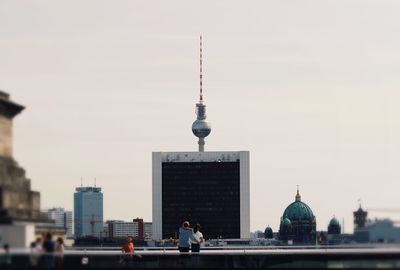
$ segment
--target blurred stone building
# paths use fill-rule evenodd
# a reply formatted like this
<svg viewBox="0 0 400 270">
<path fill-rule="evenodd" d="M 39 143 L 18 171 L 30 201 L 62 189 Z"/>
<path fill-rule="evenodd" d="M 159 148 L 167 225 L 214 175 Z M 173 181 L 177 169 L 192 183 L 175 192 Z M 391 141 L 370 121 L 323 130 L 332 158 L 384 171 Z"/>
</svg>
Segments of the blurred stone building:
<svg viewBox="0 0 400 270">
<path fill-rule="evenodd" d="M 0 224 L 10 224 L 16 221 L 45 221 L 47 216 L 40 212 L 40 192 L 32 191 L 30 180 L 26 177 L 25 170 L 13 159 L 12 144 L 12 136 L 13 118 L 22 111 L 24 107 L 11 101 L 7 93 L 0 91 Z"/>
<path fill-rule="evenodd" d="M 48 222 L 46 215 L 40 211 L 40 192 L 32 191 L 30 180 L 26 176 L 25 171 L 16 161 L 13 157 L 12 139 L 13 137 L 13 118 L 22 111 L 24 107 L 10 100 L 10 95 L 0 90 L 0 236 L 1 244 L 9 243 L 15 246 L 22 247 L 29 245 L 29 242 L 33 240 L 35 232 L 35 223 L 44 223 Z"/>
</svg>

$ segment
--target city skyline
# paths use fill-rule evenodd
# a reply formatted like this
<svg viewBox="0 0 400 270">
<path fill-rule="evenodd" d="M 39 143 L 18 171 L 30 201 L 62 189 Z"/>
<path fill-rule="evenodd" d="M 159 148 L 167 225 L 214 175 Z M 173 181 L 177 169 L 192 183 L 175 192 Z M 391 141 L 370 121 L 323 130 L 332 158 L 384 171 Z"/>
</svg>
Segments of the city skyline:
<svg viewBox="0 0 400 270">
<path fill-rule="evenodd" d="M 400 202 L 397 193 L 400 187 L 399 177 L 400 126 L 397 119 L 400 81 L 397 74 L 400 60 L 400 39 L 395 35 L 400 3 L 390 1 L 355 1 L 319 3 L 304 1 L 298 3 L 263 1 L 231 3 L 227 1 L 202 3 L 174 1 L 167 3 L 87 1 L 56 4 L 50 1 L 26 2 L 24 8 L 12 1 L 1 1 L 0 6 L 0 73 L 0 88 L 11 95 L 12 100 L 25 106 L 25 110 L 14 122 L 14 156 L 32 181 L 32 188 L 41 192 L 42 209 L 56 205 L 72 210 L 74 188 L 81 185 L 93 185 L 95 177 L 104 192 L 104 219 L 129 219 L 136 215 L 151 221 L 151 152 L 156 151 L 196 151 L 197 143 L 191 131 L 194 110 L 193 105 L 198 99 L 198 35 L 203 34 L 204 94 L 213 131 L 207 138 L 206 151 L 250 150 L 251 232 L 270 225 L 276 232 L 284 209 L 292 201 L 298 184 L 305 202 L 312 208 L 317 220 L 317 230 L 326 229 L 331 218 L 345 219 L 345 232 L 351 232 L 353 228 L 352 212 L 357 209 L 360 197 L 364 208 L 395 208 Z M 370 217 L 386 215 L 372 212 Z"/>
</svg>

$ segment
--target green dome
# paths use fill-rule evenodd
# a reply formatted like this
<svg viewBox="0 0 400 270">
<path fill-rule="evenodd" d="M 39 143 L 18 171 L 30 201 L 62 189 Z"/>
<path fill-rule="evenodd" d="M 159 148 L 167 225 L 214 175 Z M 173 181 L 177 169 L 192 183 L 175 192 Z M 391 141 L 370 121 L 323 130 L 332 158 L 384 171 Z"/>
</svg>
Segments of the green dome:
<svg viewBox="0 0 400 270">
<path fill-rule="evenodd" d="M 339 221 L 334 217 L 330 220 L 329 225 L 332 226 L 340 226 Z"/>
<path fill-rule="evenodd" d="M 283 214 L 282 219 L 288 218 L 292 221 L 303 221 L 307 220 L 312 222 L 315 218 L 311 209 L 308 205 L 302 202 L 301 203 L 301 198 L 299 192 L 297 191 L 295 202 L 291 203 L 285 210 Z"/>
<path fill-rule="evenodd" d="M 273 232 L 272 228 L 268 226 L 265 230 L 264 233 L 264 237 L 268 239 L 274 238 L 273 237 Z"/>
<path fill-rule="evenodd" d="M 264 233 L 273 233 L 272 228 L 268 226 L 265 230 Z"/>
<path fill-rule="evenodd" d="M 330 221 L 328 227 L 328 234 L 340 234 L 341 232 L 341 227 L 339 222 L 334 216 Z"/>
<path fill-rule="evenodd" d="M 314 216 L 312 211 L 310 207 L 304 203 L 300 201 L 296 201 L 292 203 L 285 209 L 285 210 L 282 217 L 287 218 L 293 221 L 294 220 L 307 220 L 311 221 L 314 220 Z"/>
</svg>

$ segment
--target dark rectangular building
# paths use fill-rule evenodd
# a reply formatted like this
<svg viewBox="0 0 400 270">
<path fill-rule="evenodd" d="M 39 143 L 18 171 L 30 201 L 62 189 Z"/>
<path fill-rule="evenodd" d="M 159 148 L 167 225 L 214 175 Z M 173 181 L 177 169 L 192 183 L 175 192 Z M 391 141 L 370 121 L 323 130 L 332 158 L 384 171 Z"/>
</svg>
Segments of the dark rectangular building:
<svg viewBox="0 0 400 270">
<path fill-rule="evenodd" d="M 195 152 L 153 153 L 153 239 L 166 239 L 175 236 L 182 222 L 188 220 L 191 224 L 200 223 L 203 227 L 202 231 L 206 239 L 222 238 L 226 239 L 239 238 L 248 238 L 250 230 L 249 225 L 249 152 L 244 151 L 240 152 Z"/>
</svg>

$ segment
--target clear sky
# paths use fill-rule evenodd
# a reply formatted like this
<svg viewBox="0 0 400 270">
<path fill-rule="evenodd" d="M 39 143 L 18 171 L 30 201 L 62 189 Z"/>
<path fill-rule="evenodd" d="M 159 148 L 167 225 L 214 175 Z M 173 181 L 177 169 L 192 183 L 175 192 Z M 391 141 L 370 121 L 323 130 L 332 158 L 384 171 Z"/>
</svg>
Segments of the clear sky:
<svg viewBox="0 0 400 270">
<path fill-rule="evenodd" d="M 105 218 L 130 220 L 135 217 L 151 220 L 151 151 L 196 151 L 196 139 L 191 133 L 195 104 L 198 98 L 198 38 L 203 34 L 204 52 L 204 96 L 213 130 L 206 140 L 206 150 L 249 150 L 251 161 L 251 230 L 264 229 L 269 223 L 276 232 L 284 208 L 295 199 L 296 185 L 300 185 L 302 200 L 312 208 L 317 218 L 317 229 L 324 229 L 334 214 L 341 222 L 344 217 L 346 232 L 352 232 L 352 211 L 357 209 L 359 197 L 365 207 L 393 208 L 399 206 L 400 174 L 400 75 L 400 2 L 379 0 L 313 1 L 130 1 L 4 1 L 0 1 L 0 89 L 10 93 L 13 100 L 28 107 L 14 122 L 14 157 L 25 169 L 34 189 L 40 191 L 43 208 L 57 206 L 72 209 L 74 187 L 79 186 L 81 177 L 85 185 L 93 185 L 95 176 L 104 193 Z M 371 213 L 372 217 L 389 215 L 385 213 Z"/>
</svg>

